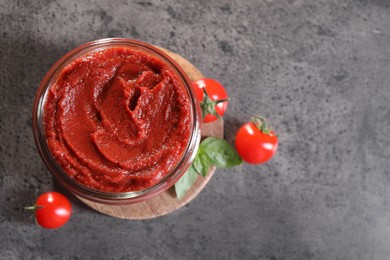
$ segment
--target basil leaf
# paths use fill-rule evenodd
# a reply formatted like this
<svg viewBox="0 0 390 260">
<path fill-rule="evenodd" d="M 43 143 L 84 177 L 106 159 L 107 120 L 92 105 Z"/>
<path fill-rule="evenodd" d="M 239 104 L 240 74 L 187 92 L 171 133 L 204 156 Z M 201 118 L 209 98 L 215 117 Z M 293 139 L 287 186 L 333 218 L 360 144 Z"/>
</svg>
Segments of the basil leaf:
<svg viewBox="0 0 390 260">
<path fill-rule="evenodd" d="M 177 198 L 179 199 L 183 198 L 186 193 L 192 186 L 195 182 L 198 174 L 197 173 L 193 167 L 192 164 L 190 167 L 184 174 L 175 184 L 175 190 Z"/>
<path fill-rule="evenodd" d="M 193 166 L 196 172 L 200 175 L 204 177 L 206 176 L 211 165 L 210 159 L 208 157 L 201 149 L 199 149 L 197 154 L 192 163 Z"/>
<path fill-rule="evenodd" d="M 233 147 L 227 142 L 223 139 L 218 138 L 214 137 L 208 137 L 199 145 L 202 150 L 208 157 L 211 163 L 212 164 L 219 168 L 229 168 L 241 164 L 242 160 L 237 153 Z"/>
<path fill-rule="evenodd" d="M 208 137 L 202 141 L 200 145 L 196 155 L 190 167 L 182 177 L 176 182 L 175 187 L 176 195 L 178 199 L 183 198 L 187 192 L 192 186 L 195 182 L 198 175 L 205 177 L 207 174 L 211 166 L 215 166 L 219 168 L 229 168 L 238 165 L 242 163 L 242 159 L 238 155 L 234 148 L 228 143 L 224 140 L 219 138 L 213 137 Z"/>
</svg>

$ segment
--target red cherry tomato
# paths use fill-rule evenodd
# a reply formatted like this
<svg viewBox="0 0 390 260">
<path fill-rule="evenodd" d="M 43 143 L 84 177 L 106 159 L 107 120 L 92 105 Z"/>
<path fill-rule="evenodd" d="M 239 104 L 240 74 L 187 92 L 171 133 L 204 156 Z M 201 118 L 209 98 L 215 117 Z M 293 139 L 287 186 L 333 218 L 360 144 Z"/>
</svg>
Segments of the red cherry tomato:
<svg viewBox="0 0 390 260">
<path fill-rule="evenodd" d="M 45 228 L 51 229 L 58 228 L 62 226 L 67 223 L 70 218 L 72 210 L 71 208 L 71 204 L 65 196 L 60 193 L 56 192 L 46 192 L 38 197 L 35 204 L 31 209 L 34 209 L 37 223 L 41 226 Z"/>
<path fill-rule="evenodd" d="M 212 101 L 216 101 L 221 100 L 228 99 L 228 95 L 224 87 L 217 81 L 213 79 L 209 78 L 205 78 L 193 82 L 194 90 L 197 98 L 200 102 L 204 102 L 204 88 Z M 218 115 L 222 117 L 227 109 L 228 101 L 223 101 L 225 102 L 220 102 L 215 104 L 215 111 Z M 209 112 L 211 111 L 206 111 L 202 109 L 203 118 L 203 122 L 208 123 L 206 122 L 211 122 L 217 120 L 217 117 Z"/>
<path fill-rule="evenodd" d="M 273 157 L 277 150 L 278 144 L 278 139 L 274 132 L 268 129 L 264 133 L 258 125 L 253 122 L 248 122 L 241 127 L 236 134 L 235 144 L 237 152 L 242 159 L 246 162 L 252 164 L 258 164 L 266 162 Z"/>
</svg>

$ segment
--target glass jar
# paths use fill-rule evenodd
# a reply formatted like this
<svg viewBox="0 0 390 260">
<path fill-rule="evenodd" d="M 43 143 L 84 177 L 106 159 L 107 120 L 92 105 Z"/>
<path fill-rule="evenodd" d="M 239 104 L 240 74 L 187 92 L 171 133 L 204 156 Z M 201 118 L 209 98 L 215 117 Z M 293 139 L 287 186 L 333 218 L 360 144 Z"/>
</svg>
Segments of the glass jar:
<svg viewBox="0 0 390 260">
<path fill-rule="evenodd" d="M 192 90 L 192 83 L 181 67 L 171 58 L 164 52 L 152 45 L 131 39 L 121 38 L 109 38 L 94 41 L 84 44 L 76 48 L 65 55 L 56 62 L 44 77 L 36 93 L 33 110 L 33 132 L 36 145 L 39 153 L 44 163 L 58 182 L 68 190 L 76 195 L 88 200 L 100 203 L 116 205 L 135 203 L 147 200 L 165 191 L 173 185 L 186 171 L 194 158 L 200 142 L 200 131 L 201 117 L 199 105 L 195 95 Z M 89 188 L 69 176 L 54 158 L 48 146 L 45 128 L 43 122 L 43 116 L 45 112 L 45 104 L 48 92 L 50 88 L 57 80 L 64 68 L 76 59 L 95 52 L 114 47 L 128 48 L 142 52 L 154 57 L 170 67 L 175 73 L 184 88 L 190 104 L 190 134 L 187 146 L 179 161 L 171 171 L 159 182 L 151 187 L 136 191 L 122 192 L 107 192 Z"/>
</svg>

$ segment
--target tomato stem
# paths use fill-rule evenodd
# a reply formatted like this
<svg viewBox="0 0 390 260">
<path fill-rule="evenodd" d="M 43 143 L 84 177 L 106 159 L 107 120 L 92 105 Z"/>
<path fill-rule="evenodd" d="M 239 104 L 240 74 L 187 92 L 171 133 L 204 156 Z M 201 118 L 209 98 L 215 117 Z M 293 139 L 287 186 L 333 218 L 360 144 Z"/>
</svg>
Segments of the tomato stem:
<svg viewBox="0 0 390 260">
<path fill-rule="evenodd" d="M 229 101 L 230 100 L 229 98 L 216 100 L 212 100 L 206 91 L 203 87 L 204 97 L 201 103 L 200 104 L 202 112 L 202 119 L 203 119 L 208 115 L 210 114 L 215 116 L 216 117 L 220 120 L 222 120 L 222 118 L 216 111 L 215 106 L 220 103 Z"/>
<path fill-rule="evenodd" d="M 251 120 L 252 122 L 262 133 L 272 136 L 273 134 L 272 135 L 273 130 L 271 124 L 263 117 L 258 115 L 254 115 Z"/>
<path fill-rule="evenodd" d="M 34 205 L 32 206 L 27 206 L 23 208 L 26 210 L 34 211 L 38 209 L 44 208 L 44 206 Z"/>
<path fill-rule="evenodd" d="M 215 101 L 213 101 L 217 104 L 229 101 L 230 99 L 231 98 L 228 98 L 224 99 L 220 99 Z"/>
</svg>

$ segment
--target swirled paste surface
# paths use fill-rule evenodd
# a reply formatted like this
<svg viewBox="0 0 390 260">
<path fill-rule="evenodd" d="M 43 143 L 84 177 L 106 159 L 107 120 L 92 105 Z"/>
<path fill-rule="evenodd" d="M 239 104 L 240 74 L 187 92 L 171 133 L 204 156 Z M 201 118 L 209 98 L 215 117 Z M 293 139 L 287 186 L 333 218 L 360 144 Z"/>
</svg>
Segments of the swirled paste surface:
<svg viewBox="0 0 390 260">
<path fill-rule="evenodd" d="M 76 59 L 63 69 L 58 79 L 49 89 L 44 108 L 44 124 L 49 148 L 55 159 L 70 177 L 90 188 L 103 191 L 116 192 L 134 191 L 150 187 L 157 183 L 169 173 L 179 161 L 187 146 L 190 133 L 190 104 L 184 88 L 173 70 L 162 61 L 143 52 L 125 48 L 114 47 L 88 54 Z"/>
</svg>

